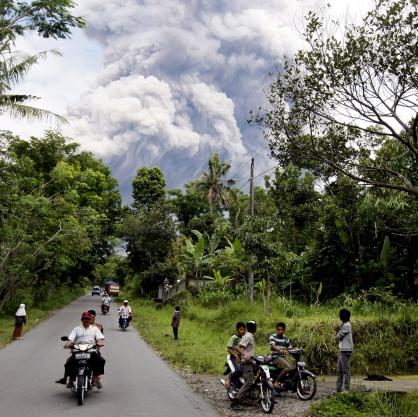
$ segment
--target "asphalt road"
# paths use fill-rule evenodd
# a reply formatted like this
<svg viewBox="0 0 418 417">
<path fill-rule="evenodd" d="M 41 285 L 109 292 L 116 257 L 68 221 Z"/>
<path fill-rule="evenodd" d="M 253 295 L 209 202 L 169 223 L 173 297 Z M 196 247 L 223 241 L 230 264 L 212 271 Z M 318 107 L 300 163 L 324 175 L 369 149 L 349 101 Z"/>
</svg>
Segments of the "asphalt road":
<svg viewBox="0 0 418 417">
<path fill-rule="evenodd" d="M 78 299 L 29 332 L 24 335 L 24 340 L 16 341 L 0 350 L 0 417 L 62 417 L 78 415 L 88 417 L 219 417 L 210 405 L 191 391 L 188 385 L 162 360 L 144 342 L 133 327 L 129 327 L 125 333 L 118 329 L 116 307 L 112 302 L 110 315 L 101 316 L 99 297 L 86 296 Z M 70 390 L 53 382 L 63 375 L 63 365 L 68 355 L 68 351 L 63 349 L 60 336 L 69 334 L 73 327 L 80 323 L 81 312 L 94 308 L 98 313 L 98 320 L 104 325 L 105 347 L 102 352 L 106 360 L 105 375 L 101 378 L 104 386 L 100 391 L 95 389 L 87 394 L 83 406 L 78 406 L 75 396 Z"/>
</svg>

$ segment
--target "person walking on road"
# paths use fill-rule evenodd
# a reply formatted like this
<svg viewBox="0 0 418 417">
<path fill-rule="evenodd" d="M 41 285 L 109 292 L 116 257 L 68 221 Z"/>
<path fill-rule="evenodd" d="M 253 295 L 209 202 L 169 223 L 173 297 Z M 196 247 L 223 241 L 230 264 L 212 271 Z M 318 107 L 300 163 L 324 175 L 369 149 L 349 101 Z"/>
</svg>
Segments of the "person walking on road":
<svg viewBox="0 0 418 417">
<path fill-rule="evenodd" d="M 12 338 L 13 337 L 14 340 L 21 340 L 23 339 L 21 335 L 22 335 L 23 325 L 26 324 L 26 315 L 25 304 L 20 304 L 18 309 L 15 314 L 15 326 Z"/>
<path fill-rule="evenodd" d="M 337 370 L 336 392 L 342 392 L 343 388 L 348 392 L 350 388 L 351 373 L 350 368 L 350 361 L 353 350 L 353 343 L 352 328 L 349 320 L 351 315 L 350 311 L 346 309 L 340 309 L 339 316 L 342 323 L 336 336 L 339 342 L 339 354 Z"/>
<path fill-rule="evenodd" d="M 173 330 L 174 339 L 177 340 L 178 340 L 178 332 L 180 321 L 180 307 L 176 305 L 175 310 L 172 318 L 171 325 L 171 326 Z"/>
</svg>

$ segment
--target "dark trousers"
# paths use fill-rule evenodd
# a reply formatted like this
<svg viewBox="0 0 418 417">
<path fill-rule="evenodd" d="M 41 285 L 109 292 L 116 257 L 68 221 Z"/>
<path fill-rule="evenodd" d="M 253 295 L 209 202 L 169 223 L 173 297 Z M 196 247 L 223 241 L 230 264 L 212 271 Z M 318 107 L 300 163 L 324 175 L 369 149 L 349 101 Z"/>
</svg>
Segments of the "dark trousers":
<svg viewBox="0 0 418 417">
<path fill-rule="evenodd" d="M 178 340 L 178 327 L 174 327 L 173 325 L 173 331 L 174 339 L 177 340 Z"/>
<path fill-rule="evenodd" d="M 91 356 L 87 363 L 88 367 L 92 370 L 93 374 L 96 376 L 104 374 L 105 359 L 99 354 L 95 352 L 92 352 Z M 65 377 L 69 377 L 73 379 L 76 377 L 76 367 L 77 361 L 72 354 L 67 360 L 64 366 L 65 368 Z"/>
<path fill-rule="evenodd" d="M 239 364 L 236 363 L 235 358 L 230 355 L 228 355 L 227 361 L 228 365 L 231 370 L 230 378 L 230 382 L 235 386 L 238 382 L 239 378 L 242 374 L 241 368 Z"/>
<path fill-rule="evenodd" d="M 352 352 L 348 351 L 340 351 L 338 360 L 336 388 L 337 392 L 341 392 L 343 388 L 343 384 L 346 390 L 350 389 L 351 374 L 350 367 L 350 361 Z"/>
<path fill-rule="evenodd" d="M 243 376 L 245 382 L 244 383 L 240 389 L 236 397 L 236 400 L 239 401 L 243 400 L 250 389 L 253 383 L 254 374 L 253 371 L 253 367 L 252 363 L 243 363 L 240 365 Z"/>
</svg>

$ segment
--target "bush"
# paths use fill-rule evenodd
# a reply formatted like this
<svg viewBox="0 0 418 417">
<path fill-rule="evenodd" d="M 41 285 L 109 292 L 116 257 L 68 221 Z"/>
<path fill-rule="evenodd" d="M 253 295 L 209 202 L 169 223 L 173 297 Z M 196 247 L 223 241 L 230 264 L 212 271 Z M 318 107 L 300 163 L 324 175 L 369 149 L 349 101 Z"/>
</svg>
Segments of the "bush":
<svg viewBox="0 0 418 417">
<path fill-rule="evenodd" d="M 404 417 L 413 417 L 418 415 L 418 394 L 390 393 L 382 393 L 366 394 L 362 393 L 338 394 L 311 407 L 310 417 Z"/>
</svg>

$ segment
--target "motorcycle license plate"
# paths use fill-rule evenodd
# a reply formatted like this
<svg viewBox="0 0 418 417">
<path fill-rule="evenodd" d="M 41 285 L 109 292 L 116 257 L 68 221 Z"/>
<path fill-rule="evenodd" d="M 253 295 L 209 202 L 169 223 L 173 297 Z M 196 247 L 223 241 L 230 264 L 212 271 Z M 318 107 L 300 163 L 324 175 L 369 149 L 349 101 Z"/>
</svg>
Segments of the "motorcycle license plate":
<svg viewBox="0 0 418 417">
<path fill-rule="evenodd" d="M 75 356 L 76 359 L 89 359 L 91 355 L 90 353 L 76 353 Z"/>
</svg>

